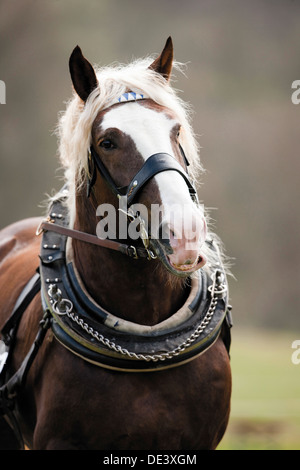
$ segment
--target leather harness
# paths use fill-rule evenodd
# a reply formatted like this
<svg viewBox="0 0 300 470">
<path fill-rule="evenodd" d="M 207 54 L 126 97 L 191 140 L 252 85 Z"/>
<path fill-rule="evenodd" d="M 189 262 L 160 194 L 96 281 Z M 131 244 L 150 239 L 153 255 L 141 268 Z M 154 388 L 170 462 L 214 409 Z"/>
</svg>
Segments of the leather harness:
<svg viewBox="0 0 300 470">
<path fill-rule="evenodd" d="M 198 287 L 186 307 L 188 311 L 187 320 L 176 325 L 160 329 L 150 329 L 144 333 L 142 328 L 134 328 L 140 332 L 136 335 L 130 331 L 131 322 L 126 322 L 129 328 L 120 330 L 119 325 L 123 322 L 106 311 L 94 302 L 85 290 L 80 280 L 73 263 L 66 260 L 66 246 L 67 236 L 59 234 L 55 231 L 50 230 L 43 233 L 40 268 L 42 283 L 42 298 L 44 311 L 49 310 L 53 319 L 52 329 L 57 339 L 65 346 L 76 354 L 89 361 L 107 368 L 128 371 L 153 371 L 181 364 L 203 352 L 216 340 L 226 314 L 227 306 L 227 287 L 225 274 L 220 268 L 214 273 L 216 286 L 213 293 L 209 291 L 214 281 L 208 274 L 201 270 L 197 279 Z M 195 333 L 217 296 L 217 301 L 212 317 L 204 329 L 192 342 L 189 338 Z M 60 226 L 67 225 L 68 221 L 66 210 L 61 202 L 56 202 L 55 214 L 60 222 Z M 187 347 L 181 346 L 189 339 Z M 55 223 L 50 225 L 59 226 Z"/>
<path fill-rule="evenodd" d="M 51 222 L 43 223 L 43 233 L 40 256 L 40 267 L 21 293 L 11 315 L 2 329 L 1 334 L 8 357 L 0 375 L 0 414 L 7 416 L 22 447 L 22 437 L 13 412 L 17 395 L 21 392 L 25 384 L 27 374 L 49 328 L 51 328 L 56 339 L 65 347 L 76 355 L 89 362 L 105 368 L 126 372 L 149 372 L 158 371 L 178 366 L 190 361 L 206 351 L 218 338 L 223 324 L 225 328 L 225 345 L 229 355 L 230 348 L 231 308 L 227 302 L 227 285 L 225 273 L 218 262 L 212 276 L 202 269 L 198 273 L 198 284 L 186 307 L 188 313 L 185 320 L 174 325 L 170 324 L 165 328 L 134 334 L 118 328 L 118 319 L 111 327 L 113 317 L 93 301 L 83 289 L 73 264 L 66 260 L 66 242 L 71 233 L 68 228 L 68 215 L 64 199 L 56 200 L 50 212 Z M 31 348 L 20 367 L 12 377 L 8 377 L 6 367 L 13 352 L 14 341 L 22 315 L 32 300 L 40 290 L 44 313 L 37 335 Z M 215 242 L 210 241 L 210 248 L 216 250 Z M 127 248 L 126 254 L 130 253 Z"/>
<path fill-rule="evenodd" d="M 204 352 L 217 338 L 225 318 L 227 326 L 231 326 L 230 313 L 227 303 L 227 286 L 225 272 L 219 266 L 211 277 L 204 269 L 199 271 L 197 291 L 187 307 L 191 311 L 187 320 L 172 327 L 158 331 L 143 333 L 136 336 L 109 326 L 110 314 L 94 303 L 83 289 L 73 264 L 66 261 L 66 242 L 70 231 L 63 233 L 68 224 L 67 211 L 62 199 L 54 203 L 50 215 L 51 219 L 57 220 L 45 226 L 41 246 L 39 273 L 32 278 L 20 296 L 10 317 L 2 329 L 1 334 L 4 342 L 11 353 L 17 328 L 23 312 L 41 287 L 42 300 L 45 317 L 41 325 L 42 331 L 51 326 L 55 336 L 61 343 L 76 354 L 91 362 L 108 368 L 127 371 L 153 371 L 176 366 L 193 358 Z M 190 339 L 204 319 L 207 323 L 199 335 L 192 340 Z M 216 302 L 211 319 L 205 320 L 207 312 Z M 214 242 L 208 242 L 214 250 Z M 230 340 L 226 346 L 229 352 Z M 28 366 L 21 368 L 27 372 Z M 3 373 L 0 377 L 3 383 Z M 186 341 L 189 343 L 183 348 Z"/>
<path fill-rule="evenodd" d="M 43 220 L 37 230 L 37 234 L 43 233 L 40 256 L 40 266 L 36 273 L 23 290 L 11 315 L 2 329 L 1 334 L 5 351 L 2 355 L 3 368 L 0 363 L 0 415 L 6 415 L 14 427 L 19 443 L 23 442 L 19 428 L 13 412 L 17 394 L 22 390 L 30 367 L 49 328 L 53 331 L 54 335 L 62 345 L 86 361 L 105 368 L 126 372 L 150 372 L 178 366 L 195 358 L 206 351 L 218 338 L 223 325 L 225 325 L 225 343 L 228 353 L 230 348 L 231 308 L 227 302 L 227 282 L 221 261 L 209 272 L 203 269 L 198 272 L 197 282 L 190 286 L 191 292 L 182 312 L 176 314 L 167 322 L 148 330 L 118 319 L 95 303 L 83 288 L 73 264 L 66 259 L 66 244 L 68 236 L 85 242 L 112 249 L 131 257 L 151 259 L 160 256 L 160 252 L 155 253 L 146 245 L 138 248 L 131 245 L 122 244 L 117 241 L 100 239 L 93 235 L 69 229 L 68 212 L 63 198 L 54 201 L 48 220 Z M 192 200 L 197 202 L 197 193 L 188 175 L 177 161 L 169 154 L 156 154 L 151 156 L 132 180 L 128 187 L 118 188 L 92 147 L 89 153 L 89 173 L 87 191 L 89 197 L 97 176 L 97 169 L 117 196 L 127 196 L 128 206 L 132 203 L 137 194 L 152 177 L 161 172 L 170 170 L 179 172 L 187 184 Z M 35 341 L 20 367 L 12 377 L 8 377 L 7 365 L 12 354 L 17 329 L 24 312 L 32 300 L 40 290 L 44 312 Z M 209 242 L 211 250 L 217 250 L 217 245 L 213 241 Z M 186 166 L 188 162 L 182 149 L 181 150 Z"/>
</svg>

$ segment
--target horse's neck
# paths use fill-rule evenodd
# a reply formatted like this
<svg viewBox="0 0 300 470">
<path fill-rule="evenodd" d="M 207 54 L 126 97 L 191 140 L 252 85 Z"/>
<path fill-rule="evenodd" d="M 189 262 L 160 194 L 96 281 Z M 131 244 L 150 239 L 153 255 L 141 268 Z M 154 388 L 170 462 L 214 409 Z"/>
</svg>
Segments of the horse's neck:
<svg viewBox="0 0 300 470">
<path fill-rule="evenodd" d="M 182 280 L 168 273 L 158 260 L 135 260 L 114 251 L 73 240 L 73 253 L 75 265 L 84 284 L 89 293 L 97 303 L 110 312 L 121 318 L 141 324 L 153 325 L 166 319 L 178 310 L 183 304 L 187 297 L 187 293 Z M 95 228 L 97 221 L 92 206 L 81 198 L 81 202 L 77 202 L 77 214 L 74 227 L 75 229 L 95 234 Z"/>
</svg>

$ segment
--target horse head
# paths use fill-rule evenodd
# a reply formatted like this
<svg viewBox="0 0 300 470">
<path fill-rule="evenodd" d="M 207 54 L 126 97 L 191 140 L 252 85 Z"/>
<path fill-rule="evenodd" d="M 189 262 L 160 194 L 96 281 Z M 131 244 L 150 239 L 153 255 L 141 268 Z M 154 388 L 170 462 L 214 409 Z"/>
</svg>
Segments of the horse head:
<svg viewBox="0 0 300 470">
<path fill-rule="evenodd" d="M 84 180 L 88 187 L 88 193 L 98 205 L 109 204 L 117 211 L 125 212 L 133 225 L 128 229 L 127 237 L 138 232 L 152 257 L 158 257 L 170 272 L 184 278 L 205 265 L 206 260 L 202 250 L 206 235 L 206 225 L 203 208 L 199 205 L 191 178 L 188 174 L 188 163 L 189 155 L 185 155 L 183 148 L 188 139 L 186 122 L 182 122 L 180 113 L 173 104 L 175 95 L 169 83 L 173 64 L 173 44 L 169 37 L 161 54 L 141 72 L 142 77 L 135 76 L 133 82 L 140 86 L 133 88 L 130 78 L 134 69 L 127 71 L 127 76 L 119 73 L 119 81 L 120 95 L 113 91 L 117 79 L 106 79 L 104 84 L 91 64 L 83 55 L 78 45 L 73 51 L 69 63 L 71 76 L 75 92 L 81 102 L 83 115 L 90 108 L 94 118 L 90 120 L 89 160 Z M 119 216 L 112 223 L 120 236 L 120 224 L 125 219 Z M 102 106 L 96 106 L 102 95 Z M 107 97 L 103 105 L 103 94 Z M 113 211 L 113 218 L 118 213 Z"/>
</svg>

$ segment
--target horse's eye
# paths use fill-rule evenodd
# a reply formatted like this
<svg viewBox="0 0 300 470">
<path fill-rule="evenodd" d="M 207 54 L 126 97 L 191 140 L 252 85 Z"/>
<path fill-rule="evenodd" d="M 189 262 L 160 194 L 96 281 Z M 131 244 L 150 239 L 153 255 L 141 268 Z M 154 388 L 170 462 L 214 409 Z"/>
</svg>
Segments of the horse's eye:
<svg viewBox="0 0 300 470">
<path fill-rule="evenodd" d="M 108 139 L 103 140 L 100 144 L 100 148 L 101 147 L 106 150 L 111 150 L 115 148 L 116 148 L 116 147 L 112 141 Z"/>
</svg>

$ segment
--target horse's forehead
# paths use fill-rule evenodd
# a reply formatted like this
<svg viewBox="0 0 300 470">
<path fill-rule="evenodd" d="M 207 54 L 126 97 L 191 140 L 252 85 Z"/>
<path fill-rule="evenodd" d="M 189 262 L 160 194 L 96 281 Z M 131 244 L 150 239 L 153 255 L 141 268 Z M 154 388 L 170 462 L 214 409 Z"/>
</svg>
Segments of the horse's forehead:
<svg viewBox="0 0 300 470">
<path fill-rule="evenodd" d="M 170 111 L 158 106 L 152 108 L 138 103 L 126 103 L 115 107 L 105 113 L 101 121 L 100 126 L 101 130 L 105 131 L 110 128 L 117 128 L 133 140 L 139 152 L 145 159 L 155 153 L 162 152 L 172 153 L 172 146 L 170 137 L 172 130 L 177 123 L 176 117 Z"/>
</svg>

